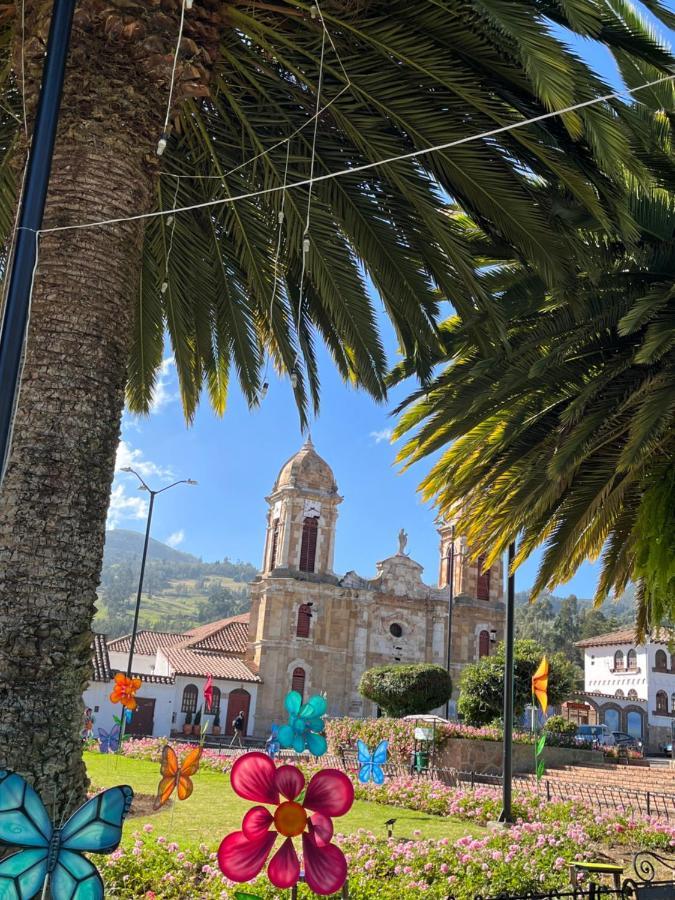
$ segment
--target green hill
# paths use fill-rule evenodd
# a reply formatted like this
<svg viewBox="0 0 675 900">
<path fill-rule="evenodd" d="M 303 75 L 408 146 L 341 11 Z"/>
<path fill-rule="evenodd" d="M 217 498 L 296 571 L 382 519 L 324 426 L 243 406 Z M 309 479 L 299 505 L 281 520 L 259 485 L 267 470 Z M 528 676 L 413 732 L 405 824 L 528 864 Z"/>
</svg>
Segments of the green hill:
<svg viewBox="0 0 675 900">
<path fill-rule="evenodd" d="M 149 543 L 139 621 L 140 627 L 169 631 L 182 631 L 199 624 L 246 611 L 250 608 L 248 583 L 256 576 L 257 570 L 251 564 L 226 558 L 221 561 L 205 562 L 193 555 L 170 547 L 152 538 Z M 94 628 L 113 637 L 131 631 L 144 537 L 141 533 L 123 529 L 116 529 L 107 532 Z"/>
</svg>

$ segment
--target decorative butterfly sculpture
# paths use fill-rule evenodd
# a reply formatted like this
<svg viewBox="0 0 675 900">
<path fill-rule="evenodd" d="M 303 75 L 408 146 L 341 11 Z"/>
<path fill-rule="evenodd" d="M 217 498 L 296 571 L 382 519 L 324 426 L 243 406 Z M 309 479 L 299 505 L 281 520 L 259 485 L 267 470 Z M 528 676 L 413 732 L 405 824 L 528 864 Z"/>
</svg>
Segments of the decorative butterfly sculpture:
<svg viewBox="0 0 675 900">
<path fill-rule="evenodd" d="M 158 809 L 166 803 L 175 789 L 179 800 L 184 800 L 190 797 L 193 791 L 193 784 L 191 778 L 198 771 L 203 748 L 202 743 L 188 752 L 183 761 L 179 764 L 177 755 L 171 746 L 166 745 L 163 750 L 161 760 L 160 769 L 162 777 L 159 784 L 157 794 L 153 805 L 154 809 Z"/>
<path fill-rule="evenodd" d="M 267 751 L 270 757 L 273 759 L 279 754 L 281 747 L 279 740 L 279 726 L 276 724 L 272 724 L 270 736 L 267 741 Z"/>
<path fill-rule="evenodd" d="M 119 724 L 115 724 L 109 732 L 102 728 L 98 727 L 99 743 L 99 748 L 101 753 L 116 752 L 120 744 L 121 729 Z"/>
<path fill-rule="evenodd" d="M 104 893 L 103 883 L 96 868 L 82 853 L 110 853 L 118 847 L 122 834 L 122 824 L 130 808 L 133 796 L 132 788 L 125 785 L 109 788 L 85 802 L 62 827 L 54 827 L 42 801 L 33 788 L 19 775 L 6 770 L 0 770 L 0 842 L 21 849 L 0 862 L 0 897 L 4 900 L 30 900 L 42 891 L 47 881 L 52 900 L 102 900 Z"/>
<path fill-rule="evenodd" d="M 376 784 L 384 784 L 385 776 L 382 767 L 387 761 L 388 740 L 382 740 L 372 753 L 363 741 L 357 740 L 358 761 L 360 765 L 359 776 L 359 781 L 364 784 L 372 781 Z"/>
<path fill-rule="evenodd" d="M 307 749 L 316 757 L 322 756 L 327 750 L 327 742 L 322 733 L 324 729 L 323 717 L 327 709 L 327 704 L 325 698 L 319 695 L 312 696 L 303 706 L 301 693 L 295 691 L 290 691 L 285 698 L 285 706 L 289 716 L 289 723 L 279 728 L 278 740 L 281 747 L 287 749 L 291 748 L 300 753 Z"/>
</svg>

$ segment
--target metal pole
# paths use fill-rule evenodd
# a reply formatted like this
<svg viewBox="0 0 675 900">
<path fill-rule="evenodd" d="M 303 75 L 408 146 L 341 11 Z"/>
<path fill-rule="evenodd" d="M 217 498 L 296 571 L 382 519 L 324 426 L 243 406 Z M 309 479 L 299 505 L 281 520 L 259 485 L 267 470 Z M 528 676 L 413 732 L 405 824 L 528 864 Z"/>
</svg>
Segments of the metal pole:
<svg viewBox="0 0 675 900">
<path fill-rule="evenodd" d="M 512 753 L 513 731 L 514 683 L 514 643 L 515 577 L 511 570 L 515 555 L 515 543 L 511 542 L 508 549 L 508 565 L 509 573 L 508 577 L 505 637 L 505 645 L 503 727 L 503 807 L 498 821 L 508 823 L 513 822 L 512 811 Z"/>
<path fill-rule="evenodd" d="M 451 531 L 451 540 L 449 561 L 450 567 L 448 582 L 450 595 L 449 599 L 448 622 L 447 655 L 447 671 L 451 677 L 451 651 L 452 629 L 453 612 L 454 590 L 454 559 L 455 537 L 455 530 L 453 525 Z M 450 702 L 451 698 L 448 698 L 446 705 L 446 718 L 450 718 Z"/>
<path fill-rule="evenodd" d="M 156 494 L 160 492 L 149 490 L 150 498 L 143 551 L 139 579 L 133 625 L 131 634 L 130 647 L 127 669 L 127 677 L 131 677 L 133 658 L 137 633 L 145 567 L 148 548 L 154 501 Z"/>
<path fill-rule="evenodd" d="M 1 482 L 8 461 L 14 410 L 17 399 L 21 365 L 27 331 L 31 288 L 36 260 L 38 232 L 41 228 L 51 168 L 74 10 L 76 0 L 54 0 L 49 36 L 21 206 L 14 254 L 9 281 L 0 336 L 0 477 Z"/>
</svg>

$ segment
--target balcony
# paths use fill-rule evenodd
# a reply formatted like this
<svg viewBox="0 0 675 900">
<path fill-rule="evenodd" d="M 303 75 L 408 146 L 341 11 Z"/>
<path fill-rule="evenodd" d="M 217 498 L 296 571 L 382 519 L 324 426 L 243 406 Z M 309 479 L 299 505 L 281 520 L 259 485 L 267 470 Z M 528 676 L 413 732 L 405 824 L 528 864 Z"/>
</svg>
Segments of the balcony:
<svg viewBox="0 0 675 900">
<path fill-rule="evenodd" d="M 618 668 L 609 668 L 610 673 L 617 675 L 635 675 L 641 673 L 641 669 L 638 667 L 629 668 L 623 667 Z"/>
</svg>

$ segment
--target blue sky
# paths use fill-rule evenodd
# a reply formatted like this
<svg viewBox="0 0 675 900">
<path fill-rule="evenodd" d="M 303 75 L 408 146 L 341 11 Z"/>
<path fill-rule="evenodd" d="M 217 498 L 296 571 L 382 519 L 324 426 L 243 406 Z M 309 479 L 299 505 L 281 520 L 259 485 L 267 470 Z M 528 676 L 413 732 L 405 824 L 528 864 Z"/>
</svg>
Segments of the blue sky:
<svg viewBox="0 0 675 900">
<path fill-rule="evenodd" d="M 260 565 L 264 541 L 266 506 L 265 499 L 281 466 L 303 443 L 290 386 L 270 375 L 270 389 L 261 407 L 250 413 L 235 386 L 224 419 L 215 418 L 205 401 L 191 429 L 185 426 L 179 402 L 174 368 L 167 349 L 152 414 L 144 420 L 125 415 L 117 466 L 134 465 L 154 488 L 176 478 L 197 478 L 197 487 L 179 486 L 157 499 L 152 536 L 210 561 L 227 556 Z M 399 528 L 409 531 L 409 554 L 424 566 L 426 582 L 436 583 L 438 562 L 438 537 L 434 523 L 434 509 L 422 503 L 416 489 L 427 468 L 421 465 L 403 474 L 394 463 L 396 450 L 389 442 L 390 410 L 405 393 L 404 389 L 393 392 L 386 406 L 376 404 L 366 395 L 344 386 L 325 352 L 321 351 L 322 412 L 310 427 L 314 444 L 333 469 L 343 501 L 338 522 L 335 565 L 336 573 L 353 569 L 365 576 L 374 574 L 376 561 L 396 552 Z M 143 530 L 145 523 L 146 502 L 133 476 L 118 472 L 114 481 L 109 520 L 110 526 Z M 608 53 L 589 42 L 575 42 L 575 46 L 611 84 L 617 82 L 616 68 Z M 559 592 L 588 597 L 593 593 L 597 568 L 587 563 Z M 539 554 L 535 554 L 517 571 L 516 589 L 525 589 L 533 583 Z M 393 360 L 394 338 L 385 324 L 385 342 Z"/>
</svg>

